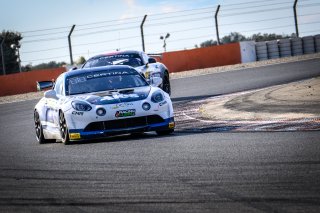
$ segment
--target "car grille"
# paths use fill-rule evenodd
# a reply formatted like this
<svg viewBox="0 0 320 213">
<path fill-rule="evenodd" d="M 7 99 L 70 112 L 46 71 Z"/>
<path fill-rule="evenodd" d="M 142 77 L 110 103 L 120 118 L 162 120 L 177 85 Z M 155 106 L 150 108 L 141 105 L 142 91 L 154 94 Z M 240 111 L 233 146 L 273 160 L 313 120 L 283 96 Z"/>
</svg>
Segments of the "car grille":
<svg viewBox="0 0 320 213">
<path fill-rule="evenodd" d="M 94 122 L 89 124 L 84 130 L 85 131 L 96 131 L 112 129 L 123 129 L 142 126 L 164 122 L 164 119 L 157 115 L 149 115 L 151 116 L 147 116 L 130 118 L 116 120 L 112 120 L 99 122 Z"/>
</svg>

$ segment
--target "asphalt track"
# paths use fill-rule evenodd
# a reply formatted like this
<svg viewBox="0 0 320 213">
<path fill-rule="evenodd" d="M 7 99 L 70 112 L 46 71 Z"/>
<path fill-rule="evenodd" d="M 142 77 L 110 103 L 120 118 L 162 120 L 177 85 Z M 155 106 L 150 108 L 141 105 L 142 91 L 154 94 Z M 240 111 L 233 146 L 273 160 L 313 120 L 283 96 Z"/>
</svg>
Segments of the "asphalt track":
<svg viewBox="0 0 320 213">
<path fill-rule="evenodd" d="M 36 101 L 26 101 L 24 102 L 0 105 L 0 212 L 320 212 L 320 131 L 294 132 L 253 132 L 231 133 L 227 131 L 206 133 L 190 132 L 178 132 L 171 136 L 159 137 L 151 133 L 139 137 L 123 136 L 65 146 L 58 142 L 50 144 L 40 145 L 36 143 L 33 127 L 33 108 Z M 203 76 L 172 80 L 173 99 L 176 104 L 205 97 L 236 92 L 300 80 L 320 75 L 320 63 L 319 59 L 305 61 Z"/>
</svg>

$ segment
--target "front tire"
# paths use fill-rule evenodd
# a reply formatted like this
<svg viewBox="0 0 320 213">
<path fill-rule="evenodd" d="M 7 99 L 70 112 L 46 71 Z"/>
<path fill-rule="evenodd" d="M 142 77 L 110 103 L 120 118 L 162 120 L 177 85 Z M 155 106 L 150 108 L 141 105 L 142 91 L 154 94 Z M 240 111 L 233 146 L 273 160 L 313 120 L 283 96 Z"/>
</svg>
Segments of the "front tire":
<svg viewBox="0 0 320 213">
<path fill-rule="evenodd" d="M 59 120 L 60 132 L 62 143 L 64 143 L 66 145 L 70 144 L 69 132 L 66 122 L 64 115 L 61 111 L 59 115 Z"/>
<path fill-rule="evenodd" d="M 166 73 L 164 76 L 162 86 L 162 90 L 169 94 L 170 96 L 171 94 L 171 87 L 169 77 L 170 76 Z"/>
<path fill-rule="evenodd" d="M 35 126 L 36 138 L 40 145 L 41 144 L 50 143 L 55 142 L 55 139 L 47 139 L 44 137 L 43 130 L 43 126 L 42 128 L 40 117 L 38 112 L 36 110 L 34 113 L 34 122 Z"/>
</svg>

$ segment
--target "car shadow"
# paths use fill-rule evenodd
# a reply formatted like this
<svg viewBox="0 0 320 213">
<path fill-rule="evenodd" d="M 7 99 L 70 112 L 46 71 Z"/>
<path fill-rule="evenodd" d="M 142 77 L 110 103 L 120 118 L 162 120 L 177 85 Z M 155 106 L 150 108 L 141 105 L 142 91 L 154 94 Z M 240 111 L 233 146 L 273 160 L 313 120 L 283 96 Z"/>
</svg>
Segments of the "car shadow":
<svg viewBox="0 0 320 213">
<path fill-rule="evenodd" d="M 152 140 L 156 138 L 167 138 L 179 136 L 182 133 L 176 132 L 169 135 L 157 135 L 156 133 L 150 132 L 144 132 L 146 133 L 136 134 L 127 134 L 110 136 L 103 138 L 99 139 L 95 139 L 78 141 L 73 141 L 69 144 L 67 145 L 81 145 L 86 144 L 105 143 L 111 143 L 120 142 L 133 141 L 148 140 Z"/>
<path fill-rule="evenodd" d="M 178 130 L 173 133 L 168 135 L 157 135 L 156 133 L 152 132 L 147 132 L 139 134 L 128 134 L 111 136 L 99 139 L 95 139 L 78 141 L 74 141 L 67 145 L 73 146 L 78 145 L 90 144 L 105 143 L 111 143 L 126 142 L 131 141 L 129 142 L 135 141 L 148 140 L 152 140 L 160 138 L 167 139 L 178 137 L 183 137 L 187 135 L 195 135 L 209 133 L 223 133 L 223 132 L 227 133 L 230 132 L 225 130 L 205 131 L 184 130 Z M 63 143 L 59 141 L 58 143 Z"/>
</svg>

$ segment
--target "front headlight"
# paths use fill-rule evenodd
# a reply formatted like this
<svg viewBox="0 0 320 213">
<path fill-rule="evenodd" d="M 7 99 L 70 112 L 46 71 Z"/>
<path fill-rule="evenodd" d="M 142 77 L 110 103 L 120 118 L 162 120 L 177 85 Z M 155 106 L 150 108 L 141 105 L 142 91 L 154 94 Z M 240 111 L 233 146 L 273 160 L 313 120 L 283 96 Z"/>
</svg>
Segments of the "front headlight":
<svg viewBox="0 0 320 213">
<path fill-rule="evenodd" d="M 82 101 L 73 101 L 71 104 L 74 109 L 78 111 L 89 111 L 93 108 L 87 103 Z"/>
<path fill-rule="evenodd" d="M 159 91 L 155 92 L 154 92 L 151 97 L 151 101 L 155 103 L 158 103 L 164 100 L 164 98 L 161 92 Z"/>
</svg>

